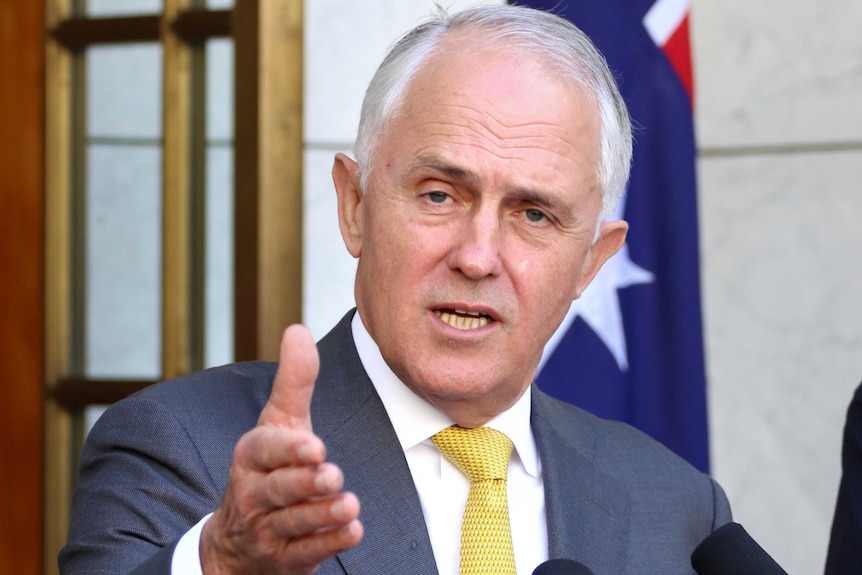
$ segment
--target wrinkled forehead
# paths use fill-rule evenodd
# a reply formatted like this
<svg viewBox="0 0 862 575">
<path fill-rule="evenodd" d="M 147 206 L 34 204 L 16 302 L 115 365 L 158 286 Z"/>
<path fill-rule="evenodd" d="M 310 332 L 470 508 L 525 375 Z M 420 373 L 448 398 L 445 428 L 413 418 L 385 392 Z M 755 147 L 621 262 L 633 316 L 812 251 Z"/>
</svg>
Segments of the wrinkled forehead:
<svg viewBox="0 0 862 575">
<path fill-rule="evenodd" d="M 418 66 L 416 71 L 406 86 L 405 95 L 412 84 L 430 69 L 441 68 L 465 63 L 479 73 L 491 57 L 505 58 L 515 64 L 530 68 L 596 104 L 596 114 L 598 114 L 597 96 L 588 78 L 592 75 L 586 63 L 579 63 L 575 58 L 563 57 L 520 36 L 501 35 L 492 30 L 474 27 L 448 30 L 440 37 L 435 47 Z"/>
<path fill-rule="evenodd" d="M 437 50 L 427 58 L 413 76 L 403 92 L 400 104 L 384 125 L 382 139 L 386 139 L 389 132 L 403 130 L 410 121 L 452 123 L 468 125 L 480 123 L 500 137 L 519 134 L 519 128 L 539 126 L 553 137 L 577 140 L 579 147 L 599 146 L 600 116 L 597 103 L 581 85 L 575 85 L 552 70 L 540 58 L 512 47 L 502 45 L 501 41 L 472 36 L 461 37 L 453 36 L 442 39 Z"/>
<path fill-rule="evenodd" d="M 519 108 L 529 109 L 536 83 L 556 85 L 561 95 L 557 108 L 575 101 L 578 115 L 594 116 L 596 122 L 600 123 L 599 106 L 593 94 L 581 80 L 561 72 L 562 66 L 537 53 L 535 49 L 526 49 L 519 44 L 507 44 L 505 39 L 472 29 L 448 31 L 440 38 L 435 47 L 416 67 L 391 109 L 388 117 L 381 127 L 381 135 L 393 127 L 393 121 L 408 109 L 415 114 L 416 108 L 433 104 L 457 104 L 459 100 L 486 107 L 486 112 L 495 113 L 493 108 L 511 104 Z"/>
<path fill-rule="evenodd" d="M 577 113 L 591 124 L 600 125 L 601 119 L 598 102 L 593 90 L 570 70 L 563 70 L 563 65 L 521 42 L 507 43 L 507 38 L 495 36 L 481 29 L 447 31 L 439 40 L 436 46 L 416 68 L 391 110 L 388 120 L 382 127 L 381 137 L 404 110 L 436 104 L 457 104 L 459 100 L 470 99 L 474 103 L 483 101 L 482 96 L 487 95 L 483 103 L 490 114 L 507 103 L 520 110 L 533 99 L 533 91 L 537 82 L 552 83 L 559 87 L 563 96 L 557 106 L 565 106 L 567 102 L 576 102 Z"/>
<path fill-rule="evenodd" d="M 477 189 L 539 190 L 560 197 L 582 191 L 591 196 L 598 188 L 597 171 L 600 155 L 598 116 L 581 91 L 573 91 L 542 69 L 518 54 L 486 47 L 460 46 L 455 50 L 440 54 L 417 75 L 405 93 L 403 105 L 386 125 L 371 171 L 384 182 L 393 181 L 407 183 L 413 175 L 409 167 L 418 164 L 426 169 L 436 166 L 440 173 L 469 173 Z"/>
</svg>

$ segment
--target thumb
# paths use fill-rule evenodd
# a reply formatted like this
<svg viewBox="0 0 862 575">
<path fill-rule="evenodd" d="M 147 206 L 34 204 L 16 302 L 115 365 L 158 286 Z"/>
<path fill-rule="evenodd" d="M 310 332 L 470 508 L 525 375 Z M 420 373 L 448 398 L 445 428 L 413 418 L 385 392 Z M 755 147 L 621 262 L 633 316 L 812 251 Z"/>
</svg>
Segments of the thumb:
<svg viewBox="0 0 862 575">
<path fill-rule="evenodd" d="M 295 324 L 288 327 L 283 334 L 280 349 L 279 362 L 270 397 L 261 413 L 258 421 L 258 425 L 272 425 L 297 429 L 311 430 L 310 405 L 315 381 L 319 371 L 319 355 L 311 333 L 304 325 Z"/>
</svg>

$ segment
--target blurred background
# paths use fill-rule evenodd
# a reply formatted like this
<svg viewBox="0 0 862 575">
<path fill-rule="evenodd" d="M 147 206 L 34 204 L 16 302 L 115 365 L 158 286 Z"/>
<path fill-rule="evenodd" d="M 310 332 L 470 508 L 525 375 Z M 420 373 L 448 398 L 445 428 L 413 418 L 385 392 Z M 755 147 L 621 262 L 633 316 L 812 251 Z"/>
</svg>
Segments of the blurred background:
<svg viewBox="0 0 862 575">
<path fill-rule="evenodd" d="M 389 44 L 433 10 L 432 0 L 304 0 L 182 2 L 171 0 L 91 0 L 84 2 L 0 0 L 0 261 L 6 279 L 0 282 L 5 405 L 0 413 L 0 483 L 11 495 L 0 506 L 0 572 L 44 573 L 55 571 L 53 555 L 63 539 L 76 453 L 87 430 L 106 404 L 153 381 L 193 369 L 269 354 L 266 331 L 300 315 L 319 338 L 351 307 L 354 263 L 341 244 L 329 171 L 334 153 L 352 149 L 363 90 Z M 862 376 L 862 259 L 862 34 L 862 3 L 854 1 L 693 0 L 690 17 L 695 99 L 701 275 L 712 472 L 728 493 L 736 518 L 789 573 L 822 573 L 840 471 L 840 443 L 846 407 Z M 114 20 L 106 29 L 68 21 L 74 17 Z M 446 0 L 440 4 L 455 11 L 478 2 Z M 181 12 L 191 7 L 217 15 L 183 18 Z M 260 243 L 295 246 L 269 254 Z M 284 301 L 294 307 L 274 312 L 266 303 Z M 279 50 L 293 54 L 289 68 L 277 57 Z M 294 203 L 270 210 L 284 195 Z M 291 93 L 282 109 L 271 101 Z M 271 122 L 280 113 L 294 120 Z"/>
</svg>

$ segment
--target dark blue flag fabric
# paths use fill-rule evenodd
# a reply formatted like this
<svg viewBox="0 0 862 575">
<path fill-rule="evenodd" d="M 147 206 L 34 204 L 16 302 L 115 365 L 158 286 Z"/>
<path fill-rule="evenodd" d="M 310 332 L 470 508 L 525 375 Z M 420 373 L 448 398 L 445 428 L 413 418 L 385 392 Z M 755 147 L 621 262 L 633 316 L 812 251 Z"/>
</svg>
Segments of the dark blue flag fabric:
<svg viewBox="0 0 862 575">
<path fill-rule="evenodd" d="M 626 246 L 605 266 L 581 299 L 575 302 L 563 325 L 549 344 L 537 382 L 547 392 L 604 417 L 626 421 L 656 438 L 700 469 L 708 471 L 708 450 L 705 378 L 700 301 L 694 131 L 692 113 L 692 88 L 688 33 L 689 0 L 536 0 L 513 2 L 551 11 L 568 19 L 588 34 L 605 56 L 620 85 L 636 129 L 631 181 L 617 214 L 631 224 Z"/>
</svg>

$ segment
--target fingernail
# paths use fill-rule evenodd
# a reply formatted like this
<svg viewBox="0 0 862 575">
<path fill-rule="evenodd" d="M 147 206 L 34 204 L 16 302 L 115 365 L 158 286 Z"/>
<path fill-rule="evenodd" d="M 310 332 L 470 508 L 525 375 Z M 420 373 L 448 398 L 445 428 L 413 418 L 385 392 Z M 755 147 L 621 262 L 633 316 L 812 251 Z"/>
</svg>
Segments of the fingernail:
<svg viewBox="0 0 862 575">
<path fill-rule="evenodd" d="M 342 499 L 339 499 L 331 505 L 330 511 L 334 519 L 344 519 L 346 516 L 346 508 Z"/>
<path fill-rule="evenodd" d="M 313 448 L 309 445 L 305 444 L 300 446 L 297 450 L 297 454 L 302 462 L 311 462 L 313 455 Z"/>
<path fill-rule="evenodd" d="M 316 489 L 321 492 L 330 490 L 332 487 L 332 481 L 330 475 L 327 471 L 323 471 L 316 476 L 314 482 Z"/>
<path fill-rule="evenodd" d="M 354 541 L 356 536 L 359 535 L 361 538 L 362 532 L 362 526 L 360 522 L 356 520 L 354 520 L 339 529 L 339 537 L 346 541 Z"/>
</svg>

